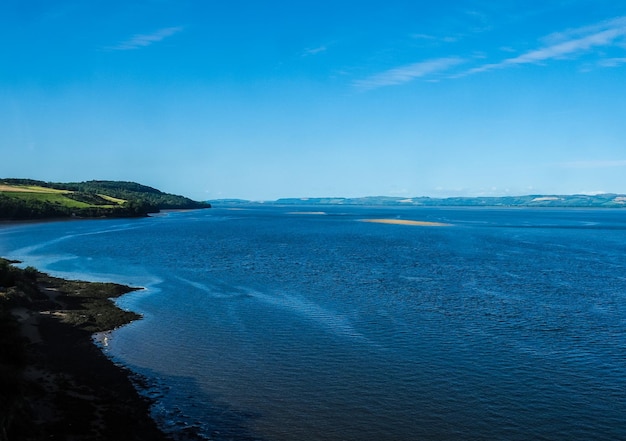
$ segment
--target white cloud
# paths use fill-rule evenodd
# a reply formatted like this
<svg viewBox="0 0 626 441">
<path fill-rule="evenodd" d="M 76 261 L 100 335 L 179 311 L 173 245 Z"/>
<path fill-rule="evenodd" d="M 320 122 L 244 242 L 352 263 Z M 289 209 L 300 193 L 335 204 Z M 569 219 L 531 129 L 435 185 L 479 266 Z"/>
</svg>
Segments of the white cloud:
<svg viewBox="0 0 626 441">
<path fill-rule="evenodd" d="M 606 49 L 610 47 L 626 47 L 626 15 L 591 25 L 571 29 L 551 34 L 543 38 L 544 46 L 494 63 L 486 63 L 462 72 L 449 75 L 448 78 L 456 78 L 492 70 L 527 64 L 541 64 L 557 59 L 571 59 L 597 49 Z M 353 86 L 363 90 L 368 90 L 386 86 L 403 84 L 418 78 L 443 72 L 468 60 L 457 57 L 443 57 L 398 67 L 378 73 L 364 79 L 354 81 Z M 626 57 L 603 58 L 596 64 L 601 67 L 615 67 L 626 63 Z M 417 33 L 410 36 L 415 39 L 426 40 L 438 40 L 434 35 Z M 515 48 L 504 46 L 500 48 L 504 52 L 515 52 Z M 483 53 L 477 52 L 473 59 L 483 58 Z M 468 14 L 482 17 L 469 10 Z"/>
<path fill-rule="evenodd" d="M 503 46 L 499 48 L 502 52 L 506 52 L 513 53 L 518 52 L 515 49 L 509 46 Z"/>
<path fill-rule="evenodd" d="M 327 48 L 326 46 L 318 46 L 320 47 L 306 49 L 303 54 L 303 56 L 307 56 L 314 55 L 324 52 L 328 49 Z"/>
<path fill-rule="evenodd" d="M 550 46 L 566 41 L 580 38 L 613 28 L 617 28 L 626 26 L 626 17 L 618 17 L 613 19 L 607 20 L 597 23 L 550 34 L 542 39 L 545 45 Z"/>
<path fill-rule="evenodd" d="M 368 90 L 386 86 L 402 84 L 409 82 L 417 78 L 441 72 L 464 62 L 463 59 L 456 57 L 447 57 L 420 62 L 391 69 L 354 82 L 354 86 L 360 89 Z"/>
<path fill-rule="evenodd" d="M 420 33 L 416 33 L 410 35 L 411 38 L 419 40 L 436 40 L 437 38 L 435 36 L 427 34 Z"/>
<path fill-rule="evenodd" d="M 449 36 L 441 37 L 428 34 L 416 33 L 414 34 L 410 34 L 409 37 L 415 40 L 427 41 L 434 43 L 452 43 L 457 42 L 459 38 L 455 36 Z"/>
<path fill-rule="evenodd" d="M 133 50 L 149 46 L 182 31 L 183 27 L 181 26 L 175 27 L 163 28 L 151 34 L 137 34 L 113 47 L 109 47 L 110 50 Z"/>
<path fill-rule="evenodd" d="M 597 24 L 574 29 L 559 33 L 552 34 L 544 40 L 551 43 L 538 49 L 532 50 L 515 57 L 506 59 L 497 63 L 486 64 L 469 70 L 463 75 L 477 73 L 518 65 L 539 63 L 554 59 L 560 59 L 577 56 L 594 48 L 611 46 L 616 44 L 620 38 L 626 36 L 626 17 L 622 17 Z"/>
</svg>

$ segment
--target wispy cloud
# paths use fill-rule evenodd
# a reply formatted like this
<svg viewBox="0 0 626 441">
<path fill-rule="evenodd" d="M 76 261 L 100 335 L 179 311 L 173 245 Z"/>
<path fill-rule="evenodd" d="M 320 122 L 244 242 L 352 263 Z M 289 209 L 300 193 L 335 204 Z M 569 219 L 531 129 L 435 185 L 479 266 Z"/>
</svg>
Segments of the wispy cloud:
<svg viewBox="0 0 626 441">
<path fill-rule="evenodd" d="M 415 40 L 427 41 L 434 43 L 453 43 L 458 40 L 458 36 L 449 36 L 439 37 L 434 35 L 419 33 L 411 34 L 410 33 L 409 37 Z"/>
<path fill-rule="evenodd" d="M 463 58 L 455 57 L 445 57 L 411 64 L 391 69 L 354 82 L 354 86 L 363 90 L 369 90 L 381 87 L 402 84 L 409 82 L 415 79 L 445 71 L 464 62 Z"/>
<path fill-rule="evenodd" d="M 180 32 L 184 29 L 181 25 L 176 27 L 172 27 L 164 28 L 150 34 L 134 34 L 131 38 L 120 43 L 114 46 L 108 47 L 109 50 L 132 50 L 146 47 L 164 40 L 164 39 Z"/>
<path fill-rule="evenodd" d="M 626 48 L 626 15 L 594 24 L 553 33 L 541 39 L 543 46 L 500 61 L 489 63 L 483 62 L 478 66 L 459 72 L 448 74 L 446 78 L 458 78 L 473 74 L 527 64 L 545 64 L 552 60 L 573 59 L 594 51 L 603 54 L 613 47 L 621 47 Z M 405 84 L 417 78 L 436 75 L 447 71 L 456 65 L 488 57 L 482 52 L 475 52 L 471 58 L 462 58 L 454 56 L 438 58 L 398 67 L 372 75 L 366 78 L 354 81 L 352 85 L 361 90 L 369 90 L 387 86 Z M 626 63 L 626 57 L 613 57 L 609 58 L 605 56 L 593 64 L 602 67 L 616 67 Z M 449 40 L 443 40 L 431 34 L 416 33 L 409 36 L 416 40 L 431 41 L 455 41 L 451 36 Z M 500 49 L 504 52 L 516 52 L 515 48 L 503 45 Z M 485 16 L 469 11 L 466 13 L 486 21 Z"/>
<path fill-rule="evenodd" d="M 626 160 L 589 160 L 585 161 L 576 161 L 566 162 L 559 164 L 561 167 L 568 168 L 597 168 L 620 167 L 626 167 Z"/>
<path fill-rule="evenodd" d="M 469 30 L 473 33 L 480 33 L 488 31 L 492 29 L 493 27 L 489 20 L 488 15 L 484 13 L 477 10 L 466 10 L 465 13 L 466 16 L 471 18 L 474 23 Z"/>
<path fill-rule="evenodd" d="M 616 67 L 626 63 L 626 57 L 620 57 L 616 58 L 610 58 L 601 60 L 598 64 L 602 67 Z"/>
<path fill-rule="evenodd" d="M 621 17 L 590 26 L 573 29 L 560 33 L 552 34 L 545 39 L 549 44 L 538 49 L 532 50 L 515 57 L 506 59 L 497 63 L 486 64 L 469 70 L 463 75 L 478 73 L 517 65 L 542 63 L 554 59 L 560 59 L 576 56 L 587 52 L 595 48 L 606 47 L 616 44 L 619 38 L 626 36 L 626 17 Z"/>
<path fill-rule="evenodd" d="M 563 31 L 553 33 L 548 35 L 541 39 L 545 45 L 549 46 L 574 39 L 582 38 L 591 35 L 613 28 L 626 26 L 626 17 L 617 17 L 612 19 L 580 27 L 568 29 Z"/>
<path fill-rule="evenodd" d="M 323 45 L 318 47 L 305 49 L 303 53 L 303 56 L 307 56 L 316 55 L 320 53 L 327 51 L 327 47 Z"/>
<path fill-rule="evenodd" d="M 433 35 L 421 33 L 413 33 L 415 34 L 411 34 L 410 37 L 417 40 L 437 40 L 437 37 L 433 36 Z"/>
</svg>

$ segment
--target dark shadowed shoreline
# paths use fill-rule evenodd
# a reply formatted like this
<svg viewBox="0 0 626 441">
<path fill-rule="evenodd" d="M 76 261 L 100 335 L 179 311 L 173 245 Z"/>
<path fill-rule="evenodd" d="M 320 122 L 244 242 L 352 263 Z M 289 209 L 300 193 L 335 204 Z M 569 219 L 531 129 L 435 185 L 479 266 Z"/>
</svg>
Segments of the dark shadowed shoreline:
<svg viewBox="0 0 626 441">
<path fill-rule="evenodd" d="M 2 340 L 0 344 L 0 440 L 165 440 L 170 439 L 160 431 L 150 415 L 150 401 L 139 394 L 133 385 L 134 374 L 115 364 L 93 343 L 93 333 L 114 329 L 141 317 L 133 313 L 119 309 L 109 300 L 136 289 L 117 284 L 72 281 L 51 277 L 32 268 L 20 269 L 0 258 L 0 323 L 2 327 Z"/>
</svg>

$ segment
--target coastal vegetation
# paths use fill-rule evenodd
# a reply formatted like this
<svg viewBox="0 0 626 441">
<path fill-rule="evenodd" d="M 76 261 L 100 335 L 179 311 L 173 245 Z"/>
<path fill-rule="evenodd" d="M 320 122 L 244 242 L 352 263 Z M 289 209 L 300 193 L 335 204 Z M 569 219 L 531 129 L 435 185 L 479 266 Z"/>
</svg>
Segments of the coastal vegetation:
<svg viewBox="0 0 626 441">
<path fill-rule="evenodd" d="M 187 209 L 210 208 L 210 203 L 198 202 L 185 197 L 163 192 L 154 188 L 133 182 L 119 181 L 92 181 L 72 183 L 56 183 L 25 179 L 0 179 L 0 219 L 11 220 L 54 218 L 138 217 L 157 212 L 164 209 Z"/>
</svg>

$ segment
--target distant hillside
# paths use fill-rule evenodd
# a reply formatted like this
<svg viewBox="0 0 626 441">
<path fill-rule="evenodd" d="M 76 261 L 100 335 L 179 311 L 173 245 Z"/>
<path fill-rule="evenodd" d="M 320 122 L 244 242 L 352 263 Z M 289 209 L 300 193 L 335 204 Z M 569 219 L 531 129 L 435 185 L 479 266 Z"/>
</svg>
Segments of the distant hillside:
<svg viewBox="0 0 626 441">
<path fill-rule="evenodd" d="M 210 208 L 210 203 L 198 202 L 185 197 L 162 192 L 156 189 L 133 182 L 117 181 L 92 181 L 73 183 L 56 183 L 25 179 L 0 179 L 0 219 L 30 219 L 76 217 L 136 217 L 158 212 L 162 209 L 187 209 Z"/>
<path fill-rule="evenodd" d="M 444 207 L 565 207 L 612 208 L 626 208 L 626 194 L 601 194 L 599 195 L 538 195 L 491 197 L 461 197 L 441 198 L 419 197 L 406 198 L 381 196 L 375 197 L 349 198 L 286 198 L 267 202 L 263 204 L 288 205 L 351 205 L 374 206 L 421 206 Z M 228 205 L 233 204 L 241 204 L 241 201 L 221 200 L 223 201 L 214 201 L 214 204 Z"/>
</svg>

